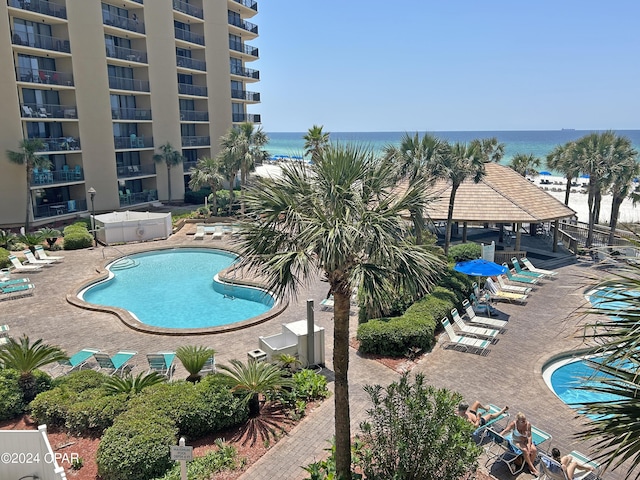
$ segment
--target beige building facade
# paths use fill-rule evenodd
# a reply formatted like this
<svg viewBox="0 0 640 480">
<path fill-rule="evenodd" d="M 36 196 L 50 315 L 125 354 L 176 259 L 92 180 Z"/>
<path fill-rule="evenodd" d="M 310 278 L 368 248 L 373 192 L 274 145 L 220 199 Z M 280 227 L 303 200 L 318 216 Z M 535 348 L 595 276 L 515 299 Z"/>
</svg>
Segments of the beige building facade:
<svg viewBox="0 0 640 480">
<path fill-rule="evenodd" d="M 216 155 L 220 137 L 233 125 L 244 122 L 260 123 L 260 115 L 247 113 L 249 105 L 260 103 L 260 95 L 251 88 L 259 79 L 259 72 L 245 65 L 258 59 L 258 50 L 249 43 L 258 36 L 258 26 L 248 20 L 257 14 L 257 3 L 252 0 L 8 0 L 0 4 L 0 103 L 5 107 L 0 121 L 0 146 L 4 158 L 0 163 L 0 229 L 24 224 L 28 183 L 33 206 L 30 221 L 35 227 L 96 211 L 101 212 L 143 208 L 151 202 L 169 200 L 169 182 L 166 164 L 154 162 L 153 157 L 167 141 L 187 159 L 184 163 L 171 169 L 171 200 L 183 200 L 190 169 L 200 157 Z M 51 168 L 35 170 L 28 181 L 25 166 L 10 163 L 4 153 L 8 150 L 18 151 L 21 139 L 41 138 L 45 146 L 41 154 L 50 159 Z M 90 188 L 95 190 L 92 206 Z"/>
</svg>

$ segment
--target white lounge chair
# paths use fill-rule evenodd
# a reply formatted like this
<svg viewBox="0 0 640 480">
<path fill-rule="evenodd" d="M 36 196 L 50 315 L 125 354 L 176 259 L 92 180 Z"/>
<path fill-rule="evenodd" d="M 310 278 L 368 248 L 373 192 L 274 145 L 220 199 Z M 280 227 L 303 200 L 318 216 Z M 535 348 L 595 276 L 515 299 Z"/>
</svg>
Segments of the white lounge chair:
<svg viewBox="0 0 640 480">
<path fill-rule="evenodd" d="M 194 235 L 194 240 L 203 240 L 205 235 L 204 225 L 199 225 L 196 227 L 196 231 Z"/>
<path fill-rule="evenodd" d="M 487 278 L 485 282 L 485 286 L 488 290 L 490 294 L 492 299 L 499 300 L 503 300 L 511 302 L 518 302 L 523 303 L 527 300 L 527 295 L 501 291 L 490 278 Z"/>
<path fill-rule="evenodd" d="M 49 266 L 56 262 L 54 261 L 56 260 L 43 260 L 37 259 L 33 253 L 28 249 L 27 249 L 22 252 L 25 256 L 29 265 L 36 265 Z"/>
<path fill-rule="evenodd" d="M 333 296 L 324 299 L 320 301 L 321 308 L 322 310 L 333 309 L 334 305 L 334 301 Z"/>
<path fill-rule="evenodd" d="M 448 319 L 445 316 L 441 321 L 445 329 L 445 332 L 449 338 L 449 343 L 454 347 L 461 347 L 464 351 L 473 350 L 481 354 L 485 352 L 490 344 L 490 341 L 465 336 L 456 334 Z"/>
<path fill-rule="evenodd" d="M 518 286 L 509 284 L 506 283 L 506 278 L 502 275 L 497 275 L 496 278 L 498 282 L 499 287 L 502 291 L 516 293 L 524 295 L 528 294 L 532 289 L 531 287 Z"/>
<path fill-rule="evenodd" d="M 537 273 L 541 273 L 548 276 L 556 276 L 558 272 L 550 270 L 548 270 L 537 268 L 525 257 L 522 257 L 520 260 L 527 269 L 532 272 Z"/>
<path fill-rule="evenodd" d="M 39 245 L 35 246 L 35 254 L 38 259 L 43 260 L 51 260 L 55 262 L 59 262 L 63 260 L 65 256 L 60 256 L 48 255 L 42 246 L 43 245 Z"/>
<path fill-rule="evenodd" d="M 493 339 L 497 337 L 499 330 L 487 328 L 476 326 L 466 325 L 460 316 L 456 308 L 451 309 L 451 314 L 453 321 L 462 333 L 477 337 L 484 338 Z"/>
<path fill-rule="evenodd" d="M 513 264 L 516 275 L 525 276 L 533 278 L 543 279 L 546 275 L 545 274 L 523 269 L 520 263 L 516 257 L 511 257 L 511 263 Z"/>
<path fill-rule="evenodd" d="M 7 337 L 9 332 L 10 328 L 9 326 L 5 324 L 6 325 L 0 325 L 0 337 Z"/>
<path fill-rule="evenodd" d="M 508 324 L 508 321 L 496 319 L 488 317 L 480 316 L 476 315 L 475 311 L 469 301 L 465 299 L 462 303 L 468 318 L 470 322 L 476 324 L 485 325 L 501 330 L 505 328 Z"/>
<path fill-rule="evenodd" d="M 221 240 L 223 237 L 223 233 L 222 226 L 218 225 L 216 225 L 212 234 L 212 240 Z"/>
<path fill-rule="evenodd" d="M 41 265 L 26 265 L 22 264 L 18 258 L 14 255 L 10 255 L 8 257 L 12 264 L 15 272 L 24 272 L 28 271 L 30 272 L 41 271 Z"/>
</svg>

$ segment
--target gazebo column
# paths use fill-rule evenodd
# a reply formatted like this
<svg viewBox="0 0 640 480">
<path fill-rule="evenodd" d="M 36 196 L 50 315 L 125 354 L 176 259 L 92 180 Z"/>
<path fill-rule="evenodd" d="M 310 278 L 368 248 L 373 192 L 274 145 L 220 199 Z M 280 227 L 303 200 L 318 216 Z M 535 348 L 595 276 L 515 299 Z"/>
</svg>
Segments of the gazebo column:
<svg viewBox="0 0 640 480">
<path fill-rule="evenodd" d="M 558 241 L 559 223 L 559 219 L 554 220 L 553 237 L 553 245 L 552 250 L 554 253 L 557 252 L 558 248 Z"/>
<path fill-rule="evenodd" d="M 516 235 L 515 250 L 518 251 L 520 250 L 521 242 L 521 228 L 522 224 L 521 223 L 517 223 L 515 224 L 516 230 Z"/>
<path fill-rule="evenodd" d="M 462 243 L 466 243 L 467 241 L 467 226 L 468 226 L 467 222 L 463 222 L 463 230 Z"/>
</svg>

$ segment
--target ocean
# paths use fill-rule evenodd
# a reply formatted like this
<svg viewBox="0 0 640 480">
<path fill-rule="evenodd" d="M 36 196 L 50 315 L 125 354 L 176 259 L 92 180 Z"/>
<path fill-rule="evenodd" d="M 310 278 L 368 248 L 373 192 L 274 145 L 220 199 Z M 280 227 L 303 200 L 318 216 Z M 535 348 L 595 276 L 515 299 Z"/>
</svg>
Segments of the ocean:
<svg viewBox="0 0 640 480">
<path fill-rule="evenodd" d="M 468 142 L 474 139 L 478 139 L 495 137 L 501 142 L 505 144 L 505 154 L 501 163 L 508 163 L 515 154 L 532 154 L 542 159 L 542 168 L 545 168 L 545 158 L 555 147 L 580 138 L 595 131 L 569 130 L 556 130 L 554 131 L 468 131 L 446 132 L 428 132 L 442 139 L 452 142 Z M 330 141 L 352 142 L 367 146 L 380 154 L 387 145 L 399 145 L 405 132 L 330 132 Z M 274 132 L 267 134 L 270 140 L 266 148 L 270 155 L 303 156 L 304 142 L 303 137 L 307 132 Z M 617 130 L 616 134 L 627 137 L 632 141 L 634 148 L 640 152 L 640 130 Z M 411 136 L 416 132 L 408 132 Z M 418 132 L 422 136 L 426 132 Z"/>
</svg>

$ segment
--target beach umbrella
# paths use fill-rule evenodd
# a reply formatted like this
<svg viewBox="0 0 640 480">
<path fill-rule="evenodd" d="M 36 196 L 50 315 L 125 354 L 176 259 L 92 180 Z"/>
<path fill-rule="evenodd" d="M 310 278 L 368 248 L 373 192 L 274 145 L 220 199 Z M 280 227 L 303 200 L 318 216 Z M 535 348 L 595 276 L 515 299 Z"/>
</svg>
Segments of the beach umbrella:
<svg viewBox="0 0 640 480">
<path fill-rule="evenodd" d="M 584 174 L 580 176 L 580 178 L 587 179 L 591 178 L 590 177 L 589 174 Z"/>
<path fill-rule="evenodd" d="M 551 176 L 552 174 L 552 173 L 548 171 L 542 171 L 538 173 L 540 174 L 538 175 Z"/>
<path fill-rule="evenodd" d="M 453 270 L 472 276 L 496 276 L 506 272 L 507 268 L 494 262 L 486 260 L 479 258 L 481 259 L 470 260 L 456 263 Z"/>
</svg>

